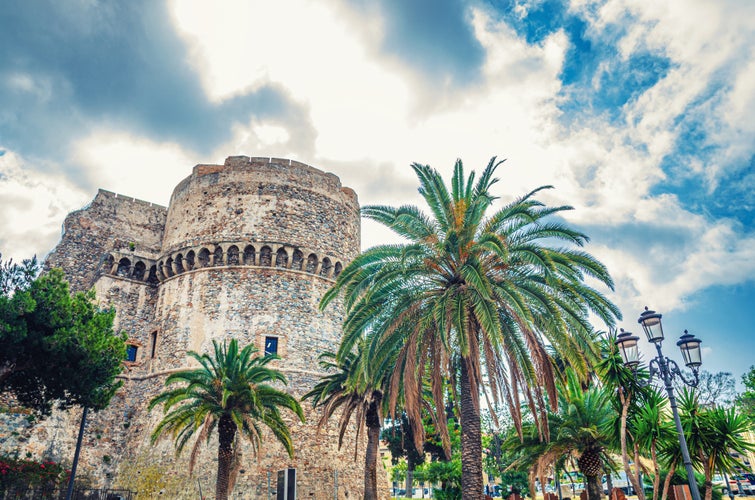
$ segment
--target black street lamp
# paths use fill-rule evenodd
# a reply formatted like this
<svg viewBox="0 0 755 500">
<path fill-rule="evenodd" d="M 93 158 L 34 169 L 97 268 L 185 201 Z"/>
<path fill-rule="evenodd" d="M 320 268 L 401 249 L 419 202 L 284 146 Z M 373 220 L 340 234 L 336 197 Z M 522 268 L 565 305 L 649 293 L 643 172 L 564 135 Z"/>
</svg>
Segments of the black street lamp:
<svg viewBox="0 0 755 500">
<path fill-rule="evenodd" d="M 701 363 L 701 341 L 690 334 L 686 330 L 677 343 L 682 353 L 686 366 L 692 370 L 695 379 L 689 380 L 684 376 L 676 363 L 663 355 L 661 348 L 664 337 L 661 319 L 662 315 L 646 308 L 638 320 L 649 341 L 655 345 L 658 355 L 649 362 L 650 375 L 647 384 L 655 377 L 658 377 L 665 385 L 676 426 L 689 485 L 693 500 L 701 500 L 694 473 L 686 441 L 677 408 L 672 382 L 675 377 L 679 377 L 685 384 L 691 387 L 697 387 L 699 380 L 698 370 Z M 617 337 L 616 344 L 626 366 L 635 371 L 639 364 L 638 337 L 621 329 L 621 333 Z"/>
</svg>

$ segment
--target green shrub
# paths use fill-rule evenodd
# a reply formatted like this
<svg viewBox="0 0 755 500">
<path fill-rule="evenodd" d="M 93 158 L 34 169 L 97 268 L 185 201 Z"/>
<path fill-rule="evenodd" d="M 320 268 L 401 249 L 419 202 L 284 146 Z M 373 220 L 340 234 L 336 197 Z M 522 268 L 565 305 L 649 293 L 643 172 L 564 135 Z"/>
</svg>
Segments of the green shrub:
<svg viewBox="0 0 755 500">
<path fill-rule="evenodd" d="M 0 455 L 0 493 L 13 492 L 17 494 L 28 489 L 35 490 L 50 491 L 63 488 L 67 481 L 70 473 L 61 464 L 51 461 L 39 462 L 35 460 L 18 458 L 6 455 Z"/>
</svg>

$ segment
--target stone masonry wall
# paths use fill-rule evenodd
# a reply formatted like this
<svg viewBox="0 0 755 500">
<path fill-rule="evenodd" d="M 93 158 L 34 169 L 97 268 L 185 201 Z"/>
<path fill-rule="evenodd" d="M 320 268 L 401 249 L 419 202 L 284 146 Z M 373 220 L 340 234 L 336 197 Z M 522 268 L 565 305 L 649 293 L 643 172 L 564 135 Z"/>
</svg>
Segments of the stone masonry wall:
<svg viewBox="0 0 755 500">
<path fill-rule="evenodd" d="M 266 337 L 277 337 L 280 360 L 273 365 L 287 374 L 289 391 L 298 397 L 313 387 L 322 374 L 317 363 L 320 352 L 335 349 L 341 336 L 342 306 L 337 300 L 322 312 L 318 302 L 343 267 L 359 253 L 359 207 L 355 192 L 342 186 L 336 176 L 290 160 L 230 156 L 223 165 L 199 165 L 174 189 L 169 209 L 101 190 L 90 205 L 67 216 L 61 241 L 47 259 L 45 267 L 62 267 L 75 290 L 93 287 L 101 304 L 116 307 L 116 330 L 125 332 L 137 352 L 135 361 L 125 363 L 124 384 L 107 409 L 89 418 L 80 467 L 97 485 L 142 488 L 150 471 L 158 475 L 161 491 L 173 498 L 196 498 L 198 480 L 206 494 L 213 492 L 217 440 L 202 448 L 192 479 L 187 473 L 188 450 L 178 459 L 169 440 L 150 445 L 149 436 L 162 414 L 161 408 L 146 412 L 148 401 L 162 389 L 166 375 L 189 364 L 186 351 L 209 352 L 212 342 L 237 338 L 242 345 L 252 343 L 262 350 Z M 267 498 L 267 478 L 281 468 L 297 467 L 300 498 L 361 498 L 364 435 L 355 456 L 353 430 L 344 439 L 344 449 L 337 450 L 337 419 L 318 433 L 319 414 L 306 402 L 307 424 L 290 419 L 296 455 L 292 460 L 271 435 L 265 435 L 258 457 L 245 445 L 234 498 Z M 35 426 L 23 424 L 22 441 L 11 444 L 57 460 L 69 456 L 74 445 L 79 415 L 74 411 L 67 414 L 56 413 L 48 422 Z"/>
<path fill-rule="evenodd" d="M 223 165 L 197 165 L 192 175 L 180 183 L 173 193 L 166 223 L 163 252 L 167 253 L 204 243 L 245 239 L 265 242 L 290 244 L 311 249 L 344 260 L 350 260 L 358 253 L 360 241 L 358 200 L 352 189 L 342 187 L 337 177 L 300 163 L 287 160 L 263 158 L 229 157 Z"/>
<path fill-rule="evenodd" d="M 44 265 L 45 269 L 58 267 L 64 270 L 73 290 L 86 290 L 91 287 L 102 270 L 103 258 L 107 252 L 115 250 L 152 256 L 160 252 L 167 208 L 107 191 L 101 189 L 92 202 L 87 206 L 68 215 L 65 219 L 61 241 L 45 260 Z"/>
</svg>

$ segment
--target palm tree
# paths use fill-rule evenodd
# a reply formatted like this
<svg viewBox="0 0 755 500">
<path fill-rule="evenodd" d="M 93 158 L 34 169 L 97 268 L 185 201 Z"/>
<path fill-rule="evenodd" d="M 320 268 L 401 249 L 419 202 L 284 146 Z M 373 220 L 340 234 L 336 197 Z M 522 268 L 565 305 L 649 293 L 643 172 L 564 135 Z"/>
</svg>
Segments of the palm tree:
<svg viewBox="0 0 755 500">
<path fill-rule="evenodd" d="M 207 440 L 217 428 L 218 435 L 218 465 L 216 485 L 216 500 L 226 500 L 232 487 L 230 481 L 231 473 L 239 452 L 238 441 L 239 435 L 249 440 L 255 453 L 259 450 L 262 436 L 261 424 L 269 428 L 291 457 L 294 451 L 289 429 L 280 412 L 280 408 L 287 408 L 304 421 L 302 408 L 294 397 L 269 385 L 276 382 L 286 384 L 286 378 L 281 372 L 265 366 L 277 356 L 254 356 L 259 351 L 250 344 L 240 351 L 237 340 L 233 339 L 228 345 L 220 344 L 213 340 L 214 356 L 189 351 L 188 355 L 199 363 L 200 368 L 184 370 L 170 374 L 165 381 L 166 388 L 177 383 L 181 386 L 167 389 L 151 400 L 149 410 L 162 403 L 164 415 L 152 434 L 153 443 L 166 434 L 170 434 L 176 442 L 176 453 L 180 454 L 186 444 L 196 435 L 189 464 L 189 473 L 191 474 L 201 443 Z"/>
<path fill-rule="evenodd" d="M 572 370 L 568 370 L 566 384 L 559 387 L 559 413 L 560 421 L 557 428 L 553 429 L 554 437 L 549 447 L 553 450 L 576 453 L 578 457 L 577 462 L 579 470 L 586 478 L 588 500 L 600 500 L 602 493 L 601 478 L 605 469 L 604 462 L 608 460 L 606 449 L 612 439 L 612 423 L 615 419 L 615 413 L 610 402 L 611 392 L 602 387 L 592 385 L 584 390 Z"/>
<path fill-rule="evenodd" d="M 658 500 L 661 492 L 660 484 L 661 474 L 658 454 L 659 448 L 669 441 L 678 439 L 672 422 L 666 409 L 668 399 L 657 389 L 652 387 L 644 396 L 642 405 L 632 418 L 632 426 L 634 430 L 635 440 L 639 448 L 650 452 L 650 456 L 653 464 L 653 500 Z"/>
<path fill-rule="evenodd" d="M 495 199 L 490 192 L 497 163 L 493 157 L 476 183 L 474 172 L 465 179 L 461 160 L 456 162 L 449 191 L 437 171 L 426 165 L 412 164 L 420 182 L 420 192 L 432 213 L 428 216 L 415 207 L 366 206 L 362 210 L 363 216 L 380 222 L 407 240 L 406 244 L 376 246 L 359 255 L 341 274 L 321 302 L 321 308 L 343 293 L 347 315 L 344 322 L 344 337 L 336 357 L 343 359 L 369 330 L 376 333 L 370 351 L 398 351 L 388 404 L 394 412 L 400 377 L 404 402 L 418 448 L 424 439 L 421 418 L 423 378 L 429 378 L 436 412 L 445 407 L 445 380 L 451 379 L 453 396 L 459 403 L 462 438 L 462 484 L 465 497 L 480 498 L 483 492 L 480 405 L 480 388 L 497 403 L 505 400 L 519 429 L 521 425 L 520 390 L 537 421 L 542 438 L 547 436 L 546 400 L 555 408 L 556 394 L 552 364 L 545 345 L 549 343 L 585 377 L 589 373 L 584 348 L 593 329 L 587 318 L 591 311 L 611 326 L 621 313 L 598 291 L 583 283 L 586 276 L 613 287 L 606 268 L 586 252 L 554 246 L 558 243 L 581 246 L 589 239 L 585 235 L 547 217 L 571 209 L 567 206 L 547 207 L 533 197 L 548 186 L 541 187 L 487 215 Z M 450 456 L 450 442 L 443 418 L 435 418 L 446 452 Z"/>
<path fill-rule="evenodd" d="M 752 424 L 746 416 L 737 412 L 735 408 L 723 408 L 716 406 L 709 408 L 700 406 L 696 392 L 684 389 L 679 397 L 681 413 L 681 417 L 692 459 L 703 469 L 704 477 L 705 500 L 712 500 L 712 477 L 716 469 L 726 472 L 733 472 L 736 467 L 744 467 L 741 463 L 730 454 L 733 452 L 744 455 L 748 452 L 755 451 L 755 444 L 748 441 L 746 435 L 752 428 Z"/>
<path fill-rule="evenodd" d="M 529 470 L 532 494 L 534 499 L 534 477 L 541 477 L 541 484 L 545 484 L 542 477 L 547 476 L 546 472 L 566 457 L 576 457 L 577 467 L 586 478 L 588 498 L 592 500 L 599 500 L 602 492 L 601 479 L 606 465 L 611 463 L 606 451 L 613 439 L 613 430 L 612 425 L 616 417 L 615 411 L 609 401 L 612 396 L 611 392 L 600 386 L 592 385 L 584 388 L 575 372 L 570 367 L 564 371 L 564 383 L 558 386 L 558 411 L 548 415 L 551 437 L 549 442 L 539 442 L 536 426 L 531 421 L 524 425 L 524 440 L 520 442 L 512 433 L 503 445 L 511 451 L 517 451 L 518 456 L 514 463 L 516 467 L 526 466 Z"/>
<path fill-rule="evenodd" d="M 327 352 L 320 355 L 320 366 L 329 373 L 321 379 L 313 389 L 304 395 L 302 399 L 312 399 L 313 407 L 322 407 L 322 413 L 318 426 L 319 431 L 339 409 L 341 413 L 339 424 L 339 449 L 353 415 L 356 425 L 355 459 L 362 427 L 366 427 L 368 440 L 365 454 L 364 471 L 364 500 L 377 500 L 377 458 L 379 454 L 379 438 L 382 420 L 381 409 L 383 403 L 382 378 L 372 375 L 380 372 L 380 364 L 374 360 L 366 364 L 362 349 L 354 352 L 346 353 L 340 361 L 336 359 L 335 353 Z"/>
<path fill-rule="evenodd" d="M 637 460 L 639 449 L 632 433 L 630 416 L 638 412 L 642 406 L 642 399 L 650 389 L 642 382 L 649 375 L 643 370 L 636 372 L 626 366 L 623 362 L 615 342 L 617 333 L 613 331 L 607 338 L 600 343 L 602 354 L 602 359 L 597 365 L 596 370 L 601 381 L 607 389 L 612 391 L 618 396 L 611 399 L 619 415 L 615 423 L 617 427 L 613 435 L 618 438 L 618 447 L 621 452 L 623 468 L 628 479 L 637 495 L 639 500 L 645 500 L 644 491 L 641 484 L 639 459 Z M 633 473 L 630 463 L 628 449 L 630 443 L 633 449 L 635 457 L 634 461 L 635 469 Z"/>
</svg>

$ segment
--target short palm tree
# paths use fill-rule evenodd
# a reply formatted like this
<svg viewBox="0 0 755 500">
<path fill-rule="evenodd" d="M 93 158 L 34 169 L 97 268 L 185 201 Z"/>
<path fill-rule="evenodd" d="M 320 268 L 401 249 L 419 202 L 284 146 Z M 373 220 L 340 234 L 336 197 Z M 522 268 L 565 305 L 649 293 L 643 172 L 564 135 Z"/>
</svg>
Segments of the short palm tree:
<svg viewBox="0 0 755 500">
<path fill-rule="evenodd" d="M 356 428 L 355 459 L 362 427 L 366 427 L 368 440 L 365 454 L 364 469 L 364 500 L 377 500 L 377 458 L 379 454 L 379 438 L 382 420 L 383 388 L 384 379 L 379 375 L 381 364 L 375 360 L 368 363 L 364 362 L 367 358 L 361 349 L 354 352 L 346 353 L 340 361 L 336 359 L 335 353 L 327 352 L 320 355 L 320 365 L 327 373 L 313 389 L 304 395 L 302 399 L 311 399 L 313 406 L 322 408 L 322 414 L 318 425 L 318 429 L 323 427 L 334 414 L 340 410 L 339 429 L 339 449 L 342 445 L 344 436 L 353 418 Z"/>
<path fill-rule="evenodd" d="M 586 378 L 589 371 L 584 346 L 591 347 L 590 311 L 611 326 L 620 313 L 601 293 L 584 283 L 587 276 L 612 288 L 612 282 L 605 267 L 587 253 L 557 244 L 583 246 L 588 237 L 549 217 L 571 207 L 546 207 L 534 197 L 544 186 L 492 212 L 494 173 L 499 164 L 493 157 L 476 183 L 474 172 L 466 179 L 461 161 L 456 162 L 449 190 L 437 171 L 426 165 L 412 164 L 421 184 L 419 190 L 430 210 L 430 216 L 413 206 L 367 206 L 362 209 L 363 216 L 380 222 L 407 240 L 406 244 L 377 246 L 362 253 L 341 273 L 321 303 L 321 308 L 343 293 L 346 309 L 344 336 L 337 357 L 342 360 L 369 330 L 375 333 L 371 351 L 398 351 L 396 368 L 389 395 L 391 412 L 395 409 L 398 376 L 402 380 L 404 405 L 419 447 L 424 439 L 421 418 L 423 379 L 429 378 L 436 411 L 445 408 L 445 384 L 448 379 L 459 403 L 462 438 L 462 483 L 465 498 L 479 498 L 483 495 L 480 393 L 485 378 L 495 403 L 506 400 L 517 425 L 521 425 L 520 393 L 538 420 L 540 432 L 547 435 L 546 401 L 557 402 L 553 366 L 546 348 L 547 342 Z M 436 418 L 446 452 L 450 455 L 450 442 L 443 418 Z"/>
<path fill-rule="evenodd" d="M 301 407 L 293 396 L 273 387 L 271 383 L 286 383 L 286 378 L 281 372 L 266 366 L 275 356 L 254 356 L 258 351 L 254 346 L 249 345 L 240 350 L 237 340 L 233 339 L 228 345 L 213 341 L 214 352 L 212 356 L 191 351 L 187 354 L 199 363 L 199 368 L 184 370 L 170 374 L 165 381 L 166 390 L 151 400 L 149 410 L 162 403 L 164 416 L 152 434 L 153 443 L 166 433 L 174 437 L 177 455 L 191 439 L 196 437 L 191 453 L 188 472 L 192 471 L 201 443 L 208 440 L 216 429 L 218 433 L 218 465 L 216 485 L 216 500 L 226 500 L 232 487 L 230 483 L 231 472 L 238 453 L 238 439 L 240 435 L 250 441 L 254 451 L 258 451 L 262 436 L 262 426 L 269 428 L 291 457 L 294 451 L 289 429 L 282 417 L 280 408 L 290 409 L 303 423 L 304 415 Z"/>
<path fill-rule="evenodd" d="M 576 376 L 571 370 L 567 370 L 566 384 L 559 387 L 559 422 L 557 427 L 553 429 L 553 438 L 549 446 L 551 450 L 574 453 L 578 456 L 577 463 L 579 469 L 586 479 L 588 500 L 600 500 L 602 493 L 601 478 L 605 470 L 606 450 L 612 440 L 612 424 L 616 415 L 610 401 L 612 394 L 603 387 L 593 386 L 583 389 Z"/>
<path fill-rule="evenodd" d="M 601 361 L 597 364 L 596 371 L 605 388 L 616 395 L 611 401 L 618 413 L 615 423 L 614 437 L 618 445 L 613 447 L 621 451 L 623 468 L 628 479 L 637 495 L 639 500 L 645 500 L 645 496 L 641 481 L 641 472 L 638 457 L 639 449 L 632 431 L 630 416 L 636 414 L 643 406 L 642 399 L 649 392 L 651 387 L 642 382 L 648 377 L 647 371 L 643 370 L 634 371 L 625 365 L 619 353 L 616 343 L 616 332 L 614 331 L 600 342 L 601 354 Z M 630 444 L 633 449 L 633 456 L 634 470 L 633 472 L 628 449 Z"/>
<path fill-rule="evenodd" d="M 732 456 L 732 452 L 744 455 L 755 450 L 755 444 L 750 442 L 747 438 L 747 433 L 752 430 L 752 424 L 746 416 L 737 412 L 736 408 L 723 408 L 716 406 L 709 408 L 702 407 L 699 403 L 696 392 L 684 389 L 679 398 L 679 402 L 682 424 L 684 428 L 691 457 L 694 462 L 703 469 L 704 476 L 705 500 L 712 500 L 712 477 L 715 471 L 733 472 L 736 468 L 743 467 L 743 464 Z"/>
<path fill-rule="evenodd" d="M 632 415 L 632 425 L 635 441 L 640 449 L 649 452 L 653 465 L 653 500 L 659 500 L 661 492 L 661 471 L 659 459 L 659 450 L 669 441 L 678 439 L 676 433 L 673 422 L 670 418 L 667 407 L 668 399 L 656 388 L 651 386 L 645 393 L 643 399 L 643 405 Z"/>
<path fill-rule="evenodd" d="M 578 469 L 586 477 L 588 500 L 600 500 L 602 489 L 600 480 L 610 460 L 606 451 L 613 439 L 613 431 L 612 424 L 616 417 L 615 409 L 610 404 L 611 392 L 602 387 L 594 385 L 584 388 L 576 374 L 570 367 L 564 371 L 563 383 L 558 386 L 558 411 L 549 413 L 548 417 L 551 430 L 551 440 L 545 443 L 539 439 L 537 429 L 533 422 L 528 422 L 523 426 L 524 432 L 522 442 L 512 432 L 503 444 L 506 448 L 517 453 L 517 457 L 513 464 L 515 468 L 527 467 L 529 473 L 531 494 L 534 495 L 534 479 L 540 476 L 541 484 L 545 484 L 544 478 L 550 470 L 566 457 L 576 458 Z"/>
</svg>

